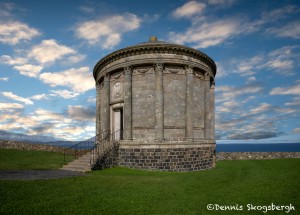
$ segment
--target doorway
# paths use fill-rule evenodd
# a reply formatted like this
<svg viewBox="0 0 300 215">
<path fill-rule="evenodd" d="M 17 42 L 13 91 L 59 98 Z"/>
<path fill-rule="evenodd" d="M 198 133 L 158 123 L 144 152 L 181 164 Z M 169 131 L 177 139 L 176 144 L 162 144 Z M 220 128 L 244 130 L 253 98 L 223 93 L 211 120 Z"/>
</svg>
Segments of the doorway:
<svg viewBox="0 0 300 215">
<path fill-rule="evenodd" d="M 117 109 L 113 109 L 113 131 L 115 140 L 118 140 L 123 139 L 123 108 L 119 108 Z"/>
</svg>

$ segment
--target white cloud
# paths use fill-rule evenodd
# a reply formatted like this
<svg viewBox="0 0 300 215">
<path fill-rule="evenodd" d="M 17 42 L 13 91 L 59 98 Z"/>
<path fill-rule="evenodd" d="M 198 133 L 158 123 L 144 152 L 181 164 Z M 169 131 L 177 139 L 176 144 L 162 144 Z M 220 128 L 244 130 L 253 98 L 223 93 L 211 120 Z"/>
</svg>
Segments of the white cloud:
<svg viewBox="0 0 300 215">
<path fill-rule="evenodd" d="M 230 6 L 235 3 L 236 0 L 208 0 L 208 4 L 215 5 Z"/>
<path fill-rule="evenodd" d="M 296 128 L 291 132 L 294 133 L 299 134 L 300 132 L 300 128 Z"/>
<path fill-rule="evenodd" d="M 216 94 L 217 92 L 216 98 L 216 102 L 219 102 L 230 101 L 235 98 L 241 96 L 249 94 L 254 94 L 261 93 L 264 89 L 261 85 L 249 84 L 242 87 L 238 87 L 238 88 L 230 86 L 218 86 L 216 89 Z"/>
<path fill-rule="evenodd" d="M 192 26 L 187 29 L 184 33 L 177 33 L 171 32 L 169 37 L 171 41 L 181 44 L 187 43 L 191 45 L 195 48 L 206 48 L 210 46 L 214 46 L 224 42 L 226 40 L 234 36 L 240 32 L 240 21 L 236 19 L 227 19 L 219 20 L 211 22 L 203 21 L 202 19 L 198 22 L 194 22 Z"/>
<path fill-rule="evenodd" d="M 16 95 L 11 92 L 2 92 L 1 94 L 4 96 L 13 100 L 21 102 L 27 105 L 32 105 L 33 103 L 30 99 L 21 97 Z"/>
<path fill-rule="evenodd" d="M 284 104 L 287 106 L 300 106 L 300 97 L 296 97 L 292 99 L 294 100 L 292 102 L 288 102 Z"/>
<path fill-rule="evenodd" d="M 51 90 L 50 96 L 54 96 L 52 97 L 58 96 L 63 98 L 68 99 L 74 98 L 80 95 L 80 93 L 66 90 Z"/>
<path fill-rule="evenodd" d="M 135 15 L 130 13 L 127 13 L 122 15 L 115 15 L 96 20 L 87 21 L 79 24 L 75 30 L 76 36 L 81 39 L 85 40 L 91 45 L 99 44 L 103 49 L 109 49 L 117 45 L 121 40 L 122 34 L 139 28 L 140 27 L 141 19 Z"/>
<path fill-rule="evenodd" d="M 296 21 L 287 24 L 279 28 L 269 28 L 268 31 L 270 33 L 273 35 L 275 34 L 278 37 L 283 37 L 296 39 L 300 39 L 300 21 Z"/>
<path fill-rule="evenodd" d="M 272 89 L 270 93 L 270 95 L 300 95 L 300 84 L 296 85 L 287 87 L 277 87 Z"/>
<path fill-rule="evenodd" d="M 205 8 L 207 6 L 203 3 L 196 1 L 189 1 L 183 5 L 175 10 L 172 14 L 175 18 L 189 17 L 193 16 L 197 14 L 200 14 Z"/>
<path fill-rule="evenodd" d="M 48 84 L 53 87 L 58 86 L 63 86 L 71 88 L 74 91 L 79 93 L 83 93 L 84 92 L 95 88 L 95 84 L 91 73 L 89 67 L 82 67 L 77 69 L 73 68 L 61 72 L 53 73 L 42 73 L 39 78 L 45 83 Z"/>
<path fill-rule="evenodd" d="M 48 95 L 46 94 L 40 94 L 32 96 L 31 95 L 30 99 L 35 100 L 37 100 L 48 99 Z"/>
<path fill-rule="evenodd" d="M 29 53 L 28 52 L 28 57 L 34 58 L 37 61 L 42 64 L 49 63 L 57 60 L 67 55 L 76 54 L 75 50 L 71 48 L 57 43 L 56 40 L 51 39 L 49 40 L 44 40 L 39 44 L 33 47 Z"/>
<path fill-rule="evenodd" d="M 2 77 L 1 79 L 0 77 L 0 81 L 8 81 L 9 79 L 9 77 Z"/>
<path fill-rule="evenodd" d="M 89 97 L 87 101 L 88 103 L 92 103 L 95 104 L 96 102 L 96 98 L 94 97 Z"/>
<path fill-rule="evenodd" d="M 20 74 L 30 77 L 36 77 L 34 78 L 38 77 L 38 76 L 40 72 L 43 68 L 44 67 L 36 65 L 28 64 L 23 64 L 25 65 L 14 66 L 14 69 L 18 70 L 20 73 Z"/>
<path fill-rule="evenodd" d="M 16 21 L 11 21 L 13 22 L 0 22 L 0 42 L 4 43 L 5 44 L 15 45 L 21 42 L 22 41 L 27 41 L 32 39 L 32 38 L 37 36 L 41 34 L 37 29 L 29 27 L 27 24 Z"/>
<path fill-rule="evenodd" d="M 1 63 L 12 65 L 19 65 L 27 63 L 27 59 L 25 58 L 19 58 L 21 57 L 15 58 L 10 57 L 12 56 L 6 55 L 2 55 L 1 57 L 0 55 L 0 59 Z"/>
<path fill-rule="evenodd" d="M 286 5 L 286 6 L 279 8 L 268 11 L 264 11 L 261 15 L 261 19 L 258 21 L 262 24 L 270 22 L 274 22 L 280 20 L 280 19 L 284 19 L 288 16 L 292 14 L 298 13 L 299 12 L 299 8 L 297 6 L 291 5 Z"/>
<path fill-rule="evenodd" d="M 253 108 L 249 110 L 250 114 L 257 114 L 265 112 L 270 110 L 272 107 L 271 105 L 266 103 L 262 103 L 261 105 L 255 108 Z"/>
<path fill-rule="evenodd" d="M 6 112 L 13 112 L 15 110 L 19 110 L 24 108 L 24 105 L 17 103 L 0 103 L 0 110 Z"/>
</svg>

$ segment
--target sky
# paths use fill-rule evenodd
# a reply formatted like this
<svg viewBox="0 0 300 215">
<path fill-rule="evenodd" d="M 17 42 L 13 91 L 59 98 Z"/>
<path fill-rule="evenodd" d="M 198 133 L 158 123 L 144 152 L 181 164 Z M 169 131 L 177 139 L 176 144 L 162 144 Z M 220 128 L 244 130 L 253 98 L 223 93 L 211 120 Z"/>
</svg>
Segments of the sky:
<svg viewBox="0 0 300 215">
<path fill-rule="evenodd" d="M 118 49 L 148 41 L 150 36 L 155 35 L 159 40 L 188 46 L 204 52 L 216 62 L 217 68 L 215 96 L 216 100 L 216 143 L 229 142 L 300 142 L 300 2 L 284 0 L 263 1 L 259 0 L 205 0 L 201 1 L 163 0 L 142 1 L 134 0 L 121 1 L 115 0 L 104 1 L 82 0 L 62 1 L 58 0 L 46 1 L 30 0 L 0 1 L 0 130 L 10 134 L 23 134 L 41 136 L 64 140 L 82 140 L 95 136 L 95 84 L 92 73 L 95 64 L 104 56 Z"/>
</svg>

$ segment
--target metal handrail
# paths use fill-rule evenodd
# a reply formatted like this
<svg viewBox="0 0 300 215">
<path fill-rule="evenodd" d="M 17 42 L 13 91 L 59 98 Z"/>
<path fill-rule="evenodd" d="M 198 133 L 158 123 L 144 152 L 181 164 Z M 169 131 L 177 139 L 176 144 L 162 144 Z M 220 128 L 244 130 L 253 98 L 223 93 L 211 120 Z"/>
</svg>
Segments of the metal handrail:
<svg viewBox="0 0 300 215">
<path fill-rule="evenodd" d="M 103 155 L 113 146 L 116 141 L 123 139 L 123 130 L 118 130 L 114 132 L 111 135 L 110 131 L 106 136 L 102 137 L 102 139 L 97 139 L 97 142 L 91 151 L 90 162 L 90 166 L 93 167 L 101 155 Z"/>
<path fill-rule="evenodd" d="M 98 136 L 102 136 L 105 133 L 107 133 L 107 131 L 104 131 L 99 134 L 98 135 L 83 141 L 69 147 L 64 149 L 64 162 L 66 162 L 66 155 L 68 151 L 69 153 L 67 154 L 74 155 L 75 159 L 87 152 L 93 149 L 96 144 L 97 138 Z"/>
</svg>

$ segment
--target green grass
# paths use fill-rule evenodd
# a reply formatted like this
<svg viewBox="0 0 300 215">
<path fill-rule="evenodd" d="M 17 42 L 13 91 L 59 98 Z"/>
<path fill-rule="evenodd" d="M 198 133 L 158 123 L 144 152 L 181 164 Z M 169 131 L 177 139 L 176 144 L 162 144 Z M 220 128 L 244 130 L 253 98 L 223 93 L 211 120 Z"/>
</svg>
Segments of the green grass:
<svg viewBox="0 0 300 215">
<path fill-rule="evenodd" d="M 287 205 L 292 204 L 297 210 L 288 214 L 300 214 L 300 159 L 280 159 L 278 160 L 234 161 L 222 161 L 217 163 L 217 167 L 213 170 L 185 173 L 173 173 L 152 171 L 134 170 L 120 167 L 91 172 L 87 176 L 63 179 L 25 181 L 0 181 L 0 214 L 104 214 L 163 214 L 264 214 L 262 211 L 247 211 L 247 204 L 260 205 L 269 205 L 273 203 L 277 205 Z M 207 204 L 232 205 L 243 205 L 244 211 L 207 211 Z M 283 211 L 273 211 L 266 214 L 287 214 Z"/>
<path fill-rule="evenodd" d="M 8 170 L 41 169 L 57 169 L 63 166 L 64 162 L 64 158 L 62 154 L 53 152 L 37 151 L 26 151 L 10 149 L 0 149 L 0 170 Z M 66 162 L 68 162 L 72 160 L 72 156 L 66 156 Z"/>
</svg>

